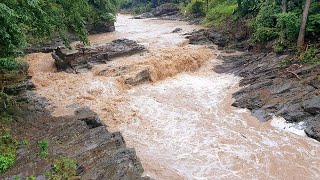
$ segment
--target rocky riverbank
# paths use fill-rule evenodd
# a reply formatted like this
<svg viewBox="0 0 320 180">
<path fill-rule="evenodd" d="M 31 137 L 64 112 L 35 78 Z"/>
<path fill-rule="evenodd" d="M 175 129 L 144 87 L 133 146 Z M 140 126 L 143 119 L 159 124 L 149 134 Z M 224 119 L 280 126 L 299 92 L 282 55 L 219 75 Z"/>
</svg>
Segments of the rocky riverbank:
<svg viewBox="0 0 320 180">
<path fill-rule="evenodd" d="M 215 69 L 217 72 L 226 73 L 234 73 L 242 77 L 243 77 L 239 85 L 243 87 L 241 90 L 234 94 L 235 101 L 232 106 L 250 109 L 255 116 L 264 121 L 272 118 L 272 116 L 281 116 L 287 120 L 285 121 L 303 124 L 305 132 L 308 136 L 320 141 L 320 98 L 319 93 L 320 83 L 319 76 L 320 72 L 319 65 L 286 64 L 286 61 L 289 55 L 284 55 L 282 56 L 271 53 L 253 54 L 248 53 L 244 55 L 229 57 L 223 57 L 223 64 Z"/>
<path fill-rule="evenodd" d="M 1 179 L 12 179 L 17 176 L 23 179 L 32 176 L 37 177 L 37 179 L 44 179 L 46 173 L 50 172 L 53 167 L 53 162 L 60 157 L 68 157 L 76 160 L 77 164 L 76 173 L 73 179 L 146 179 L 141 177 L 143 169 L 136 154 L 134 149 L 127 148 L 122 136 L 119 132 L 113 133 L 108 132 L 107 127 L 102 123 L 97 115 L 88 108 L 84 107 L 77 110 L 74 116 L 60 117 L 52 117 L 46 108 L 47 104 L 46 99 L 37 96 L 31 91 L 27 91 L 16 97 L 20 110 L 16 115 L 16 120 L 11 127 L 11 134 L 18 139 L 24 139 L 29 142 L 17 149 L 17 160 L 13 167 L 5 173 L 1 175 Z M 48 148 L 47 157 L 44 158 L 39 156 L 39 141 L 45 139 L 48 143 Z"/>
<path fill-rule="evenodd" d="M 302 64 L 297 60 L 290 54 L 282 55 L 254 50 L 255 52 L 250 51 L 256 49 L 245 41 L 239 41 L 231 38 L 227 35 L 217 31 L 213 28 L 190 32 L 187 37 L 191 44 L 214 44 L 218 45 L 223 49 L 236 49 L 247 53 L 231 56 L 221 56 L 223 63 L 213 69 L 219 73 L 233 73 L 244 78 L 240 82 L 241 89 L 232 96 L 236 99 L 232 106 L 250 109 L 253 115 L 257 117 L 262 121 L 266 121 L 275 116 L 280 116 L 289 122 L 298 123 L 305 129 L 305 133 L 310 137 L 320 141 L 320 96 L 319 92 L 320 84 L 320 78 L 319 80 L 320 70 L 319 65 L 310 65 Z"/>
<path fill-rule="evenodd" d="M 1 138 L 7 137 L 2 134 L 3 130 L 9 132 L 11 136 L 19 140 L 24 144 L 14 143 L 17 150 L 16 161 L 12 167 L 6 172 L 0 176 L 0 179 L 25 179 L 28 177 L 34 177 L 37 179 L 50 179 L 54 176 L 59 179 L 61 174 L 71 174 L 73 179 L 149 179 L 147 178 L 142 178 L 143 169 L 134 149 L 127 148 L 124 140 L 122 136 L 119 132 L 112 133 L 107 130 L 107 126 L 102 123 L 97 114 L 87 107 L 82 107 L 76 110 L 74 116 L 52 117 L 50 110 L 47 110 L 49 103 L 45 98 L 40 97 L 32 90 L 36 88 L 30 80 L 31 76 L 28 78 L 21 78 L 22 80 L 17 83 L 4 87 L 5 94 L 11 95 L 9 100 L 14 103 L 14 107 L 11 108 L 10 117 L 14 117 L 10 123 L 0 125 L 1 134 Z M 119 56 L 125 56 L 145 50 L 144 46 L 138 44 L 134 41 L 122 39 L 103 45 L 91 47 L 80 47 L 76 50 L 56 49 L 54 54 L 55 60 L 63 63 L 56 63 L 57 69 L 61 69 L 64 67 L 72 69 L 79 66 L 85 66 L 96 61 L 104 62 Z M 1 103 L 1 111 L 8 109 L 6 104 L 3 108 Z M 76 169 L 73 169 L 72 161 L 76 161 Z M 57 163 L 62 166 L 57 171 Z M 27 71 L 28 67 L 26 66 L 23 71 Z M 58 50 L 60 54 L 55 54 Z M 27 72 L 21 74 L 25 76 Z M 71 168 L 67 170 L 62 168 Z M 1 116 L 1 124 L 3 119 Z"/>
</svg>

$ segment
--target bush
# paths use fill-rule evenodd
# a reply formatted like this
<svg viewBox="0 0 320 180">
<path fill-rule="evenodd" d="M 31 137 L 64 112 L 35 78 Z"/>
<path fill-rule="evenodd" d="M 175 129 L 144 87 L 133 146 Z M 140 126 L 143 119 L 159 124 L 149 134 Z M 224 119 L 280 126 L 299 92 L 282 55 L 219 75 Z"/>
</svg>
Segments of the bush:
<svg viewBox="0 0 320 180">
<path fill-rule="evenodd" d="M 22 63 L 18 61 L 14 58 L 12 58 L 8 57 L 10 58 L 0 58 L 0 69 L 14 70 L 18 70 L 22 68 L 23 67 Z"/>
<path fill-rule="evenodd" d="M 256 27 L 255 31 L 253 35 L 254 40 L 258 41 L 259 42 L 266 42 L 275 38 L 278 37 L 278 34 L 275 28 L 263 27 Z"/>
<path fill-rule="evenodd" d="M 204 1 L 205 0 L 193 0 L 187 5 L 186 10 L 188 15 L 191 15 L 196 17 L 200 17 L 205 16 L 206 12 L 205 9 L 206 5 Z"/>
<path fill-rule="evenodd" d="M 279 30 L 279 36 L 285 38 L 281 41 L 288 40 L 292 42 L 296 40 L 298 36 L 300 24 L 300 17 L 297 13 L 291 12 L 287 12 L 289 13 L 281 13 L 276 15 L 277 19 L 277 24 L 276 26 Z"/>
<path fill-rule="evenodd" d="M 48 140 L 44 139 L 38 142 L 39 149 L 39 151 L 38 155 L 43 158 L 49 157 L 48 156 L 48 144 L 49 144 Z"/>
<path fill-rule="evenodd" d="M 52 169 L 44 175 L 50 180 L 64 179 L 68 179 L 76 175 L 76 171 L 77 165 L 76 160 L 69 158 L 65 157 L 61 157 L 59 158 L 54 160 L 53 162 Z"/>
<path fill-rule="evenodd" d="M 308 47 L 305 51 L 300 54 L 300 58 L 298 59 L 300 59 L 302 63 L 311 64 L 320 64 L 320 57 L 319 59 L 320 52 L 319 47 L 315 47 L 315 46 L 313 47 Z"/>
<path fill-rule="evenodd" d="M 277 42 L 276 44 L 272 46 L 274 52 L 276 53 L 280 53 L 284 52 L 285 48 L 284 44 L 281 42 Z"/>
<path fill-rule="evenodd" d="M 17 142 L 11 135 L 9 131 L 10 130 L 1 130 L 0 133 L 0 174 L 4 172 L 8 169 L 15 163 L 16 159 Z"/>
<path fill-rule="evenodd" d="M 237 7 L 237 5 L 232 2 L 230 3 L 226 2 L 224 3 L 218 4 L 213 7 L 210 7 L 209 11 L 207 15 L 207 19 L 210 21 L 212 21 L 216 24 L 218 25 L 222 23 L 225 20 L 231 17 L 233 13 Z"/>
<path fill-rule="evenodd" d="M 71 32 L 79 36 L 80 40 L 86 44 L 88 44 L 87 34 L 87 24 L 104 24 L 114 20 L 114 16 L 117 10 L 118 4 L 117 0 L 35 0 L 1 0 L 0 5 L 0 57 L 17 56 L 19 49 L 27 45 L 27 43 L 37 43 L 47 39 L 60 37 L 67 43 L 67 34 Z"/>
<path fill-rule="evenodd" d="M 282 12 L 281 11 L 280 7 L 276 5 L 276 3 L 272 0 L 265 0 L 261 5 L 260 9 L 257 15 L 252 24 L 252 26 L 254 30 L 253 37 L 253 41 L 260 42 L 265 42 L 277 38 L 279 33 L 276 28 L 275 28 L 277 24 L 277 15 Z"/>
</svg>

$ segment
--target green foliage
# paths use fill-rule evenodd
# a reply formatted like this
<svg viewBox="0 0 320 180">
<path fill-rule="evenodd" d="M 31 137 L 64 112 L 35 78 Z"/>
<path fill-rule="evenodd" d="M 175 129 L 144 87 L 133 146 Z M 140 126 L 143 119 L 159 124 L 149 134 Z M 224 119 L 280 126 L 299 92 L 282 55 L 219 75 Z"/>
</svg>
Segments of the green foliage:
<svg viewBox="0 0 320 180">
<path fill-rule="evenodd" d="M 0 174 L 4 172 L 8 169 L 15 163 L 16 159 L 17 142 L 11 135 L 9 131 L 10 130 L 1 130 L 0 133 Z"/>
<path fill-rule="evenodd" d="M 279 36 L 276 30 L 277 18 L 277 13 L 278 15 L 281 11 L 280 7 L 276 4 L 274 0 L 265 0 L 265 1 L 261 3 L 260 9 L 255 19 L 254 20 L 252 25 L 254 29 L 253 38 L 254 41 L 261 42 L 265 42 L 273 39 Z"/>
<path fill-rule="evenodd" d="M 22 27 L 20 26 L 18 13 L 3 3 L 0 3 L 0 25 L 1 23 L 0 30 L 0 57 L 4 57 L 9 56 L 16 54 L 16 49 L 20 47 L 26 43 L 25 40 L 25 36 L 22 31 L 23 31 Z"/>
<path fill-rule="evenodd" d="M 12 116 L 7 114 L 8 113 L 2 113 L 4 112 L 0 113 L 0 124 L 4 125 L 8 125 L 12 123 L 14 120 Z M 1 102 L 1 101 L 0 99 L 0 103 L 3 103 L 5 102 Z"/>
<path fill-rule="evenodd" d="M 146 3 L 148 4 L 139 4 L 133 7 L 132 7 L 131 11 L 136 14 L 141 14 L 145 12 L 151 11 L 152 7 L 151 9 L 151 3 Z"/>
<path fill-rule="evenodd" d="M 10 124 L 13 120 L 12 116 L 9 114 L 11 113 L 15 111 L 16 111 L 16 102 L 12 96 L 10 96 L 3 92 L 0 92 L 0 118 L 1 122 L 5 124 L 5 123 Z"/>
<path fill-rule="evenodd" d="M 311 64 L 320 64 L 320 51 L 319 47 L 312 46 L 314 47 L 309 47 L 304 51 L 300 54 L 300 59 L 302 63 Z"/>
<path fill-rule="evenodd" d="M 48 140 L 44 139 L 38 142 L 39 149 L 39 151 L 38 155 L 43 158 L 47 158 L 48 156 L 48 147 L 49 143 Z"/>
<path fill-rule="evenodd" d="M 18 61 L 14 58 L 10 58 L 11 57 L 7 58 L 0 58 L 0 68 L 2 69 L 13 70 L 17 70 L 22 68 L 23 67 L 21 62 Z"/>
<path fill-rule="evenodd" d="M 187 6 L 186 8 L 187 14 L 197 17 L 200 17 L 205 15 L 206 14 L 205 9 L 206 4 L 205 4 L 204 0 L 192 0 Z"/>
<path fill-rule="evenodd" d="M 66 35 L 71 32 L 79 36 L 82 42 L 88 45 L 87 33 L 88 35 L 87 25 L 92 24 L 100 24 L 107 23 L 114 20 L 114 16 L 117 10 L 118 4 L 116 0 L 27 0 L 2 0 L 0 4 L 0 57 L 16 56 L 18 54 L 19 48 L 23 47 L 29 43 L 38 43 L 44 41 L 48 41 L 49 39 L 59 37 L 67 41 Z"/>
<path fill-rule="evenodd" d="M 307 31 L 306 34 L 310 39 L 318 39 L 320 35 L 320 2 L 318 1 L 314 2 L 312 2 L 310 10 L 310 14 L 308 20 L 307 28 L 306 31 Z"/>
<path fill-rule="evenodd" d="M 277 23 L 276 27 L 279 29 L 279 33 L 280 37 L 283 37 L 282 41 L 288 40 L 291 41 L 291 42 L 296 40 L 298 36 L 300 23 L 300 18 L 298 14 L 294 12 L 290 12 L 286 13 L 280 13 L 276 15 L 277 19 Z"/>
<path fill-rule="evenodd" d="M 237 0 L 238 8 L 238 14 L 243 15 L 247 15 L 256 16 L 259 10 L 261 2 L 264 2 L 260 0 Z"/>
<path fill-rule="evenodd" d="M 277 42 L 274 46 L 273 44 L 273 48 L 272 46 L 274 52 L 276 53 L 280 53 L 284 52 L 285 48 L 284 44 L 280 42 Z"/>
<path fill-rule="evenodd" d="M 232 15 L 235 10 L 237 9 L 237 5 L 235 1 L 231 0 L 225 1 L 218 0 L 215 0 L 211 1 L 209 6 L 209 10 L 207 14 L 207 19 L 210 21 L 214 22 L 214 24 L 219 25 L 225 20 L 229 19 Z"/>
<path fill-rule="evenodd" d="M 167 3 L 183 4 L 185 5 L 191 1 L 189 0 L 121 0 L 120 3 L 120 8 L 123 9 L 127 10 L 136 14 L 140 14 L 146 12 L 151 11 L 152 8 L 155 8 L 162 4 Z"/>
<path fill-rule="evenodd" d="M 44 175 L 50 180 L 55 180 L 68 179 L 76 175 L 77 162 L 73 159 L 65 157 L 61 157 L 57 159 L 54 159 L 52 167 L 52 169 Z"/>
<path fill-rule="evenodd" d="M 36 180 L 36 177 L 34 176 L 30 176 L 26 177 L 26 180 Z"/>
</svg>

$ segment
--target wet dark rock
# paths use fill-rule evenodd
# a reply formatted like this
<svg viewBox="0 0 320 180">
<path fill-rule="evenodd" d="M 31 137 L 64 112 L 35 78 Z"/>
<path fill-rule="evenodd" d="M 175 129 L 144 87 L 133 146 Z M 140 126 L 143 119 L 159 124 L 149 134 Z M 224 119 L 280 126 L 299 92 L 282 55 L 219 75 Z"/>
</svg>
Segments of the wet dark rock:
<svg viewBox="0 0 320 180">
<path fill-rule="evenodd" d="M 131 75 L 125 79 L 125 83 L 130 85 L 135 86 L 142 83 L 146 82 L 151 81 L 151 77 L 150 72 L 148 68 L 141 70 Z"/>
<path fill-rule="evenodd" d="M 177 33 L 183 30 L 181 28 L 177 28 L 173 30 L 172 33 Z"/>
<path fill-rule="evenodd" d="M 109 22 L 99 25 L 88 25 L 88 27 L 86 27 L 90 30 L 88 30 L 89 34 L 95 34 L 104 33 L 111 32 L 115 31 L 115 27 L 114 22 Z"/>
<path fill-rule="evenodd" d="M 112 179 L 116 180 L 120 179 L 137 180 L 142 179 L 143 168 L 136 154 L 134 149 L 127 148 L 124 140 L 122 136 L 119 132 L 112 133 L 108 131 L 106 127 L 100 120 L 96 113 L 91 110 L 87 107 L 79 108 L 73 116 L 57 117 L 52 117 L 46 109 L 48 104 L 46 100 L 26 92 L 22 97 L 28 100 L 18 104 L 23 110 L 19 116 L 22 118 L 19 122 L 12 127 L 12 132 L 14 136 L 23 134 L 23 139 L 28 139 L 30 144 L 18 150 L 18 155 L 17 162 L 5 173 L 0 175 L 0 179 L 12 179 L 16 174 L 23 179 L 28 176 L 34 176 L 41 179 L 43 175 L 51 169 L 52 165 L 52 160 L 61 157 L 67 157 L 75 159 L 77 163 L 77 179 Z M 38 147 L 37 142 L 42 139 L 47 139 L 49 142 L 49 150 L 47 159 L 38 158 Z M 36 109 L 35 111 L 30 109 Z"/>
<path fill-rule="evenodd" d="M 86 107 L 82 107 L 84 108 L 77 109 L 75 112 L 75 116 L 78 120 L 83 121 L 86 123 L 89 128 L 90 129 L 98 127 L 103 126 L 100 119 L 95 112 L 93 112 L 90 108 Z"/>
<path fill-rule="evenodd" d="M 111 43 L 96 45 L 88 47 L 79 47 L 79 46 L 72 50 L 65 48 L 59 48 L 55 50 L 52 54 L 52 56 L 55 60 L 56 65 L 58 70 L 66 70 L 71 69 L 77 72 L 78 69 L 86 68 L 89 69 L 93 66 L 89 63 L 104 63 L 111 60 L 113 58 L 121 56 L 130 55 L 136 53 L 141 52 L 145 50 L 144 46 L 139 44 L 135 41 L 126 39 L 118 39 L 111 42 Z"/>
<path fill-rule="evenodd" d="M 255 54 L 247 53 L 243 55 L 228 57 L 221 57 L 223 60 L 223 64 L 215 67 L 215 71 L 221 73 L 233 73 L 244 78 L 239 83 L 243 88 L 241 89 L 233 95 L 235 99 L 233 106 L 250 109 L 257 118 L 264 121 L 272 118 L 273 115 L 284 117 L 288 122 L 305 122 L 307 127 L 305 131 L 307 135 L 315 139 L 320 140 L 320 93 L 318 87 L 320 87 L 320 81 L 316 80 L 320 74 L 320 69 L 318 65 L 313 65 L 305 66 L 297 64 L 287 65 L 282 63 L 286 56 L 281 56 L 271 53 L 263 53 Z"/>
<path fill-rule="evenodd" d="M 320 141 L 320 123 L 319 119 L 320 119 L 319 115 L 314 117 L 308 118 L 305 120 L 307 126 L 305 130 L 304 130 L 305 132 L 308 136 L 317 140 Z"/>
<path fill-rule="evenodd" d="M 56 39 L 49 43 L 44 43 L 36 45 L 33 45 L 29 47 L 23 49 L 23 52 L 27 54 L 32 53 L 48 53 L 52 52 L 59 47 L 64 47 L 64 44 L 62 40 L 60 39 Z M 77 38 L 71 38 L 71 40 L 77 40 Z"/>
<path fill-rule="evenodd" d="M 173 3 L 165 3 L 152 10 L 151 12 L 147 12 L 138 17 L 141 18 L 148 18 L 157 17 L 170 16 L 178 14 L 180 10 L 179 9 L 178 5 Z M 137 17 L 135 18 L 138 19 Z"/>
<path fill-rule="evenodd" d="M 315 96 L 317 97 L 313 97 L 304 101 L 303 102 L 304 111 L 305 111 L 311 114 L 319 114 L 320 112 L 320 96 Z"/>
<path fill-rule="evenodd" d="M 173 15 L 179 13 L 179 8 L 177 4 L 170 3 L 167 3 L 163 4 L 156 8 L 151 12 L 155 17 L 160 16 L 169 15 Z"/>
<path fill-rule="evenodd" d="M 225 47 L 227 44 L 227 39 L 221 34 L 211 29 L 202 29 L 200 30 L 185 34 L 187 39 L 189 39 L 189 43 L 191 44 L 202 45 L 214 44 L 219 46 L 221 47 Z"/>
<path fill-rule="evenodd" d="M 22 92 L 22 91 L 35 89 L 35 85 L 31 82 L 33 81 L 26 79 L 28 80 L 25 80 L 18 82 L 14 84 L 9 85 L 4 88 L 4 92 L 11 95 L 16 95 Z"/>
</svg>

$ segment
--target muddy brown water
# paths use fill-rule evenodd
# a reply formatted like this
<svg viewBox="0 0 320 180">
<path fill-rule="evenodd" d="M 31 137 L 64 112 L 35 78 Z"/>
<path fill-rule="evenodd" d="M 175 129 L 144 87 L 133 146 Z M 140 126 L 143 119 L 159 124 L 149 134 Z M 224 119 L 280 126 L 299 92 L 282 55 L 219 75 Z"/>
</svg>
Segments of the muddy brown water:
<svg viewBox="0 0 320 180">
<path fill-rule="evenodd" d="M 108 126 L 109 131 L 121 131 L 129 147 L 135 148 L 145 170 L 144 174 L 156 179 L 196 179 L 200 180 L 213 179 L 318 179 L 320 175 L 320 143 L 306 137 L 302 131 L 285 122 L 279 117 L 269 122 L 263 123 L 252 117 L 248 111 L 232 107 L 232 94 L 239 89 L 238 84 L 240 78 L 230 74 L 217 74 L 211 69 L 220 62 L 217 55 L 228 55 L 216 50 L 203 46 L 192 46 L 187 43 L 182 34 L 202 27 L 188 24 L 184 22 L 146 19 L 146 20 L 131 19 L 126 15 L 118 15 L 115 32 L 90 36 L 91 43 L 103 43 L 119 38 L 126 38 L 136 40 L 147 47 L 151 51 L 127 57 L 122 57 L 103 65 L 97 65 L 89 72 L 77 74 L 71 74 L 56 71 L 53 60 L 49 54 L 29 54 L 26 59 L 30 65 L 30 73 L 37 88 L 36 92 L 50 101 L 49 109 L 53 109 L 53 116 L 61 116 L 73 114 L 75 109 L 81 106 L 88 106 L 94 110 Z M 133 87 L 125 86 L 122 79 L 144 68 L 151 68 L 152 82 Z M 176 28 L 183 28 L 180 33 L 170 33 Z"/>
</svg>

